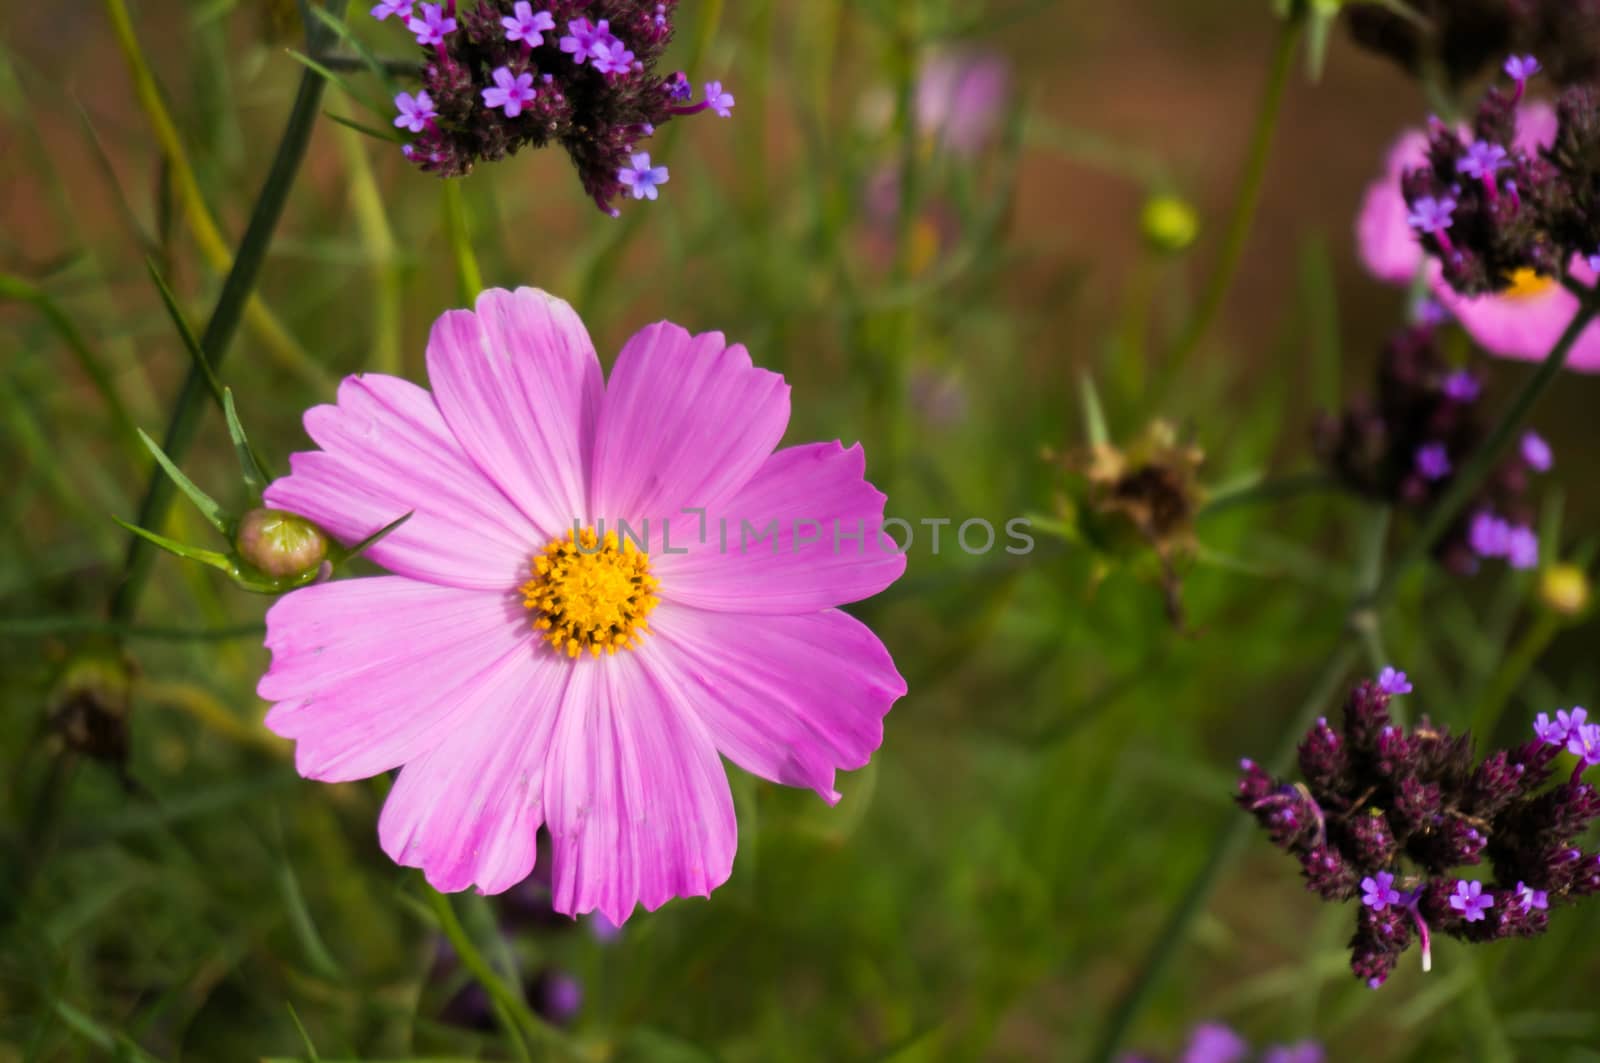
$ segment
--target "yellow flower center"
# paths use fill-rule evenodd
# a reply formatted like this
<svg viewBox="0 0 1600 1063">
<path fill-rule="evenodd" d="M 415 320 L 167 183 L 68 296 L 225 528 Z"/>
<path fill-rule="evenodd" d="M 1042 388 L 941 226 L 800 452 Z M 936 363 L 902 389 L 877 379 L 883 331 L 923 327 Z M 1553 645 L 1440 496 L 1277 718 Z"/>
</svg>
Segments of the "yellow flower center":
<svg viewBox="0 0 1600 1063">
<path fill-rule="evenodd" d="M 1522 267 L 1515 270 L 1510 277 L 1510 287 L 1501 293 L 1504 297 L 1515 299 L 1530 298 L 1544 294 L 1556 283 L 1554 278 L 1543 275 L 1528 267 Z"/>
<path fill-rule="evenodd" d="M 619 543 L 616 532 L 607 532 L 602 541 L 591 527 L 574 536 L 572 532 L 549 543 L 532 560 L 533 577 L 521 587 L 525 607 L 537 614 L 533 625 L 553 648 L 575 659 L 586 650 L 597 658 L 603 650 L 613 654 L 620 648 L 634 648 L 648 629 L 646 618 L 660 601 L 652 592 L 660 582 L 651 575 L 648 554 L 626 539 Z"/>
</svg>

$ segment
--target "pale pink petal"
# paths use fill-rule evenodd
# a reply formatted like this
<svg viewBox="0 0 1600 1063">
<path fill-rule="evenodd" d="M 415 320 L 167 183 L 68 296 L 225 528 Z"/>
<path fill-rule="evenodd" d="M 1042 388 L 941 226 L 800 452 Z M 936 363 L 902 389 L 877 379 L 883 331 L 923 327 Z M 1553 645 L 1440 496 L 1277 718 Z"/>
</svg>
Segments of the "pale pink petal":
<svg viewBox="0 0 1600 1063">
<path fill-rule="evenodd" d="M 604 390 L 598 359 L 582 321 L 567 303 L 536 289 L 523 288 L 513 293 L 496 288 L 479 295 L 475 311 L 451 311 L 441 316 L 433 327 L 427 350 L 428 373 L 440 411 L 464 450 L 549 539 L 559 535 L 585 516 L 587 478 L 595 424 Z"/>
<path fill-rule="evenodd" d="M 1489 295 L 1469 299 L 1458 294 L 1444 281 L 1436 264 L 1430 272 L 1430 285 L 1435 298 L 1454 315 L 1473 340 L 1491 354 L 1526 361 L 1542 361 L 1558 341 L 1578 309 L 1578 299 L 1554 280 L 1535 295 Z M 1600 324 L 1592 325 L 1582 334 L 1568 359 L 1567 368 L 1584 372 L 1600 372 Z M 1594 272 L 1580 258 L 1573 261 L 1568 271 L 1585 284 L 1594 283 Z"/>
<path fill-rule="evenodd" d="M 482 591 L 465 590 L 399 577 L 377 577 L 337 581 L 301 589 L 281 597 L 268 612 L 266 644 L 274 658 L 256 690 L 263 699 L 276 702 L 264 721 L 274 733 L 296 741 L 296 767 L 303 776 L 332 782 L 364 778 L 399 766 L 440 744 L 480 699 L 484 678 L 509 658 L 526 658 L 534 639 L 527 613 L 516 599 Z"/>
<path fill-rule="evenodd" d="M 903 574 L 906 562 L 891 536 L 881 530 L 886 497 L 864 479 L 865 455 L 859 444 L 847 450 L 836 441 L 786 448 L 773 453 L 754 476 L 729 502 L 702 522 L 696 515 L 680 516 L 669 525 L 670 539 L 659 543 L 689 550 L 685 555 L 656 550 L 651 557 L 662 597 L 698 607 L 748 613 L 791 613 L 812 611 L 866 598 L 884 589 Z M 777 535 L 765 535 L 776 521 Z"/>
<path fill-rule="evenodd" d="M 1554 108 L 1545 100 L 1533 100 L 1525 103 L 1518 108 L 1518 127 L 1514 143 L 1516 147 L 1530 153 L 1549 146 L 1554 143 L 1558 131 L 1559 121 Z"/>
<path fill-rule="evenodd" d="M 528 877 L 535 864 L 537 831 L 544 819 L 545 772 L 551 737 L 565 688 L 575 672 L 575 664 L 530 641 L 520 653 L 505 657 L 477 680 L 470 711 L 445 742 L 404 767 L 385 803 L 379 821 L 379 840 L 384 851 L 400 865 L 420 868 L 433 888 L 450 893 L 475 885 L 481 893 L 500 893 Z"/>
<path fill-rule="evenodd" d="M 727 498 L 753 476 L 781 439 L 789 417 L 789 388 L 778 374 L 754 368 L 743 346 L 727 346 L 720 332 L 691 336 L 681 328 L 664 321 L 641 330 L 624 347 L 609 379 L 594 452 L 594 475 L 590 495 L 594 516 L 610 521 L 675 516 L 682 507 L 710 507 Z"/>
<path fill-rule="evenodd" d="M 265 492 L 266 503 L 307 517 L 347 544 L 359 541 L 408 512 L 415 512 L 409 521 L 369 550 L 368 558 L 398 575 L 460 587 L 503 590 L 515 587 L 526 574 L 530 555 L 542 542 L 538 531 L 462 451 L 427 391 L 401 379 L 378 373 L 347 377 L 338 390 L 338 404 L 313 407 L 303 417 L 307 432 L 323 450 L 291 455 L 291 474 L 274 482 Z"/>
<path fill-rule="evenodd" d="M 664 603 L 652 616 L 652 634 L 639 649 L 657 678 L 674 689 L 676 699 L 691 705 L 706 723 L 720 752 L 743 768 L 774 782 L 812 788 L 832 803 L 840 797 L 834 789 L 834 770 L 862 768 L 883 740 L 883 717 L 907 689 L 882 642 L 862 623 L 837 609 L 792 616 L 743 616 Z"/>
<path fill-rule="evenodd" d="M 1404 284 L 1414 279 L 1424 257 L 1423 251 L 1407 221 L 1409 212 L 1401 190 L 1401 179 L 1405 171 L 1426 166 L 1428 142 L 1426 135 L 1419 131 L 1409 130 L 1400 137 L 1388 154 L 1383 174 L 1367 187 L 1357 221 L 1358 251 L 1362 262 L 1374 277 L 1389 283 Z"/>
<path fill-rule="evenodd" d="M 676 896 L 706 896 L 729 877 L 737 842 L 737 826 L 725 771 L 705 726 L 690 707 L 675 700 L 674 691 L 649 674 L 637 651 L 623 651 L 610 658 L 576 661 L 553 739 L 545 782 L 546 819 L 553 841 L 553 906 L 571 916 L 597 910 L 619 926 L 639 903 L 650 911 Z"/>
</svg>

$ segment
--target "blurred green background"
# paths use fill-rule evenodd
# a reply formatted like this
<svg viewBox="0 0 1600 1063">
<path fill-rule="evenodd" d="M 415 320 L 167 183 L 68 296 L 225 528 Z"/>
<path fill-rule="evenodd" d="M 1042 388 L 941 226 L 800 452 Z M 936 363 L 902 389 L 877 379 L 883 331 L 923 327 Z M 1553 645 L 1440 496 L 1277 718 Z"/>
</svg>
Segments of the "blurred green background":
<svg viewBox="0 0 1600 1063">
<path fill-rule="evenodd" d="M 659 203 L 627 204 L 618 222 L 593 210 L 561 153 L 523 154 L 447 187 L 360 132 L 320 119 L 258 289 L 284 336 L 245 323 L 223 372 L 257 447 L 277 466 L 306 443 L 298 418 L 347 372 L 382 369 L 422 380 L 425 333 L 439 311 L 468 303 L 456 247 L 471 246 L 485 285 L 540 285 L 576 304 L 606 362 L 630 333 L 656 318 L 725 332 L 795 387 L 790 440 L 861 439 L 892 516 L 991 519 L 1055 514 L 1070 481 L 1058 459 L 1085 444 L 1081 380 L 1094 380 L 1112 440 L 1129 441 L 1163 417 L 1206 451 L 1203 480 L 1217 491 L 1312 471 L 1310 417 L 1369 384 L 1382 338 L 1402 320 L 1404 294 L 1364 278 L 1352 255 L 1352 212 L 1394 134 L 1427 115 L 1419 89 L 1335 31 L 1319 84 L 1294 65 L 1258 217 L 1223 313 L 1188 362 L 1167 357 L 1214 266 L 1280 25 L 1263 0 L 957 3 L 952 0 L 683 1 L 673 60 L 737 94 L 735 118 L 676 121 L 652 147 L 673 173 Z M 153 258 L 198 328 L 218 295 L 224 265 L 197 239 L 194 207 L 139 104 L 105 4 L 68 0 L 0 7 L 0 450 L 8 478 L 0 524 L 0 875 L 0 1060 L 310 1058 L 515 1058 L 494 1023 L 457 1021 L 466 973 L 438 960 L 441 936 L 419 875 L 392 865 L 376 846 L 382 782 L 325 786 L 296 778 L 288 745 L 259 726 L 260 618 L 267 601 L 163 556 L 131 631 L 103 627 L 132 516 L 152 465 L 120 417 L 159 436 L 188 362 L 145 266 Z M 1183 583 L 1186 624 L 1171 623 L 1148 557 L 1128 563 L 1046 535 L 1025 559 L 913 548 L 904 580 L 855 610 L 881 634 L 910 684 L 871 767 L 841 781 L 838 807 L 734 773 L 742 843 L 731 881 L 714 896 L 635 916 L 613 942 L 562 919 L 497 931 L 505 903 L 458 898 L 466 928 L 507 978 L 576 977 L 584 1002 L 548 1058 L 726 1060 L 1088 1059 L 1226 826 L 1235 761 L 1276 750 L 1335 642 L 1380 522 L 1364 502 L 1314 491 L 1203 512 Z M 1167 954 L 1123 1046 L 1171 1054 L 1197 1020 L 1223 1018 L 1260 1042 L 1320 1038 L 1334 1060 L 1600 1060 L 1595 910 L 1564 910 L 1547 939 L 1470 950 L 1442 942 L 1430 976 L 1409 960 L 1382 993 L 1357 985 L 1345 966 L 1351 912 L 1317 903 L 1278 852 L 1250 833 Z M 139 0 L 132 21 L 226 250 L 237 245 L 303 69 L 286 49 L 304 47 L 295 5 L 258 0 Z M 1537 711 L 1595 701 L 1595 625 L 1543 623 L 1533 573 L 1460 581 L 1416 572 L 1382 619 L 1387 652 L 1417 683 L 1413 708 L 1457 726 L 1503 688 L 1507 737 Z M 1563 554 L 1584 549 L 1600 507 L 1588 465 L 1597 383 L 1568 375 L 1535 417 L 1560 457 L 1544 499 Z M 917 82 L 929 63 L 977 53 L 1005 63 L 1012 92 L 978 151 L 955 151 L 915 122 Z M 1187 254 L 1156 253 L 1140 237 L 1139 210 L 1154 193 L 1181 194 L 1199 210 L 1201 238 Z M 212 409 L 185 471 L 226 504 L 245 500 L 221 418 Z M 70 712 L 101 720 L 103 745 L 127 739 L 125 769 L 68 746 Z M 350 23 L 380 55 L 412 56 L 410 37 L 355 8 Z M 389 120 L 335 85 L 323 111 L 377 127 Z M 180 504 L 165 530 L 203 546 L 210 531 Z M 341 75 L 356 95 L 384 101 L 378 81 L 358 69 Z M 1530 370 L 1498 363 L 1489 379 L 1501 398 Z M 1530 669 L 1506 654 L 1541 637 Z"/>
</svg>

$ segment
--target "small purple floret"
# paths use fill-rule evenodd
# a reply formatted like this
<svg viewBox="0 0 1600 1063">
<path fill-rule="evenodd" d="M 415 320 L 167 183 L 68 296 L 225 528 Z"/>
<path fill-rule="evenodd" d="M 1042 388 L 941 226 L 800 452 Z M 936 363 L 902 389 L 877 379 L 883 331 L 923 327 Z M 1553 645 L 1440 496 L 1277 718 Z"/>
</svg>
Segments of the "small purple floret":
<svg viewBox="0 0 1600 1063">
<path fill-rule="evenodd" d="M 1506 542 L 1506 556 L 1508 564 L 1514 569 L 1525 570 L 1536 568 L 1539 563 L 1539 542 L 1537 534 L 1528 526 L 1516 526 L 1509 529 Z"/>
<path fill-rule="evenodd" d="M 1567 751 L 1577 757 L 1587 766 L 1593 766 L 1600 763 L 1600 725 L 1592 724 L 1585 724 L 1570 730 L 1567 739 Z"/>
<path fill-rule="evenodd" d="M 1455 199 L 1448 197 L 1441 199 L 1430 196 L 1424 196 L 1415 201 L 1407 218 L 1408 224 L 1414 229 L 1422 233 L 1438 235 L 1451 227 L 1457 203 Z"/>
<path fill-rule="evenodd" d="M 1477 179 L 1492 180 L 1496 172 L 1509 164 L 1508 153 L 1504 146 L 1490 141 L 1479 140 L 1474 142 L 1467 150 L 1466 154 L 1457 161 L 1457 171 L 1465 175 Z"/>
<path fill-rule="evenodd" d="M 399 112 L 393 123 L 396 127 L 404 128 L 414 133 L 420 133 L 426 128 L 429 122 L 438 116 L 433 101 L 425 89 L 417 93 L 414 97 L 406 93 L 400 93 L 395 97 L 394 102 Z"/>
<path fill-rule="evenodd" d="M 1452 467 L 1446 446 L 1438 442 L 1423 444 L 1417 451 L 1415 457 L 1415 465 L 1418 473 L 1425 479 L 1434 481 L 1442 479 L 1451 473 Z"/>
<path fill-rule="evenodd" d="M 1443 391 L 1446 396 L 1458 402 L 1467 403 L 1475 401 L 1481 395 L 1481 384 L 1475 374 L 1465 368 L 1451 373 L 1443 382 Z"/>
<path fill-rule="evenodd" d="M 1462 914 L 1466 922 L 1474 922 L 1483 920 L 1488 909 L 1493 907 L 1495 902 L 1492 893 L 1484 893 L 1481 881 L 1457 881 L 1455 892 L 1449 899 L 1450 907 Z"/>
<path fill-rule="evenodd" d="M 1381 912 L 1391 905 L 1399 905 L 1402 899 L 1400 892 L 1392 887 L 1396 876 L 1386 871 L 1379 871 L 1377 875 L 1363 878 L 1361 885 L 1363 892 L 1362 904 L 1376 911 Z"/>
<path fill-rule="evenodd" d="M 398 17 L 403 21 L 407 21 L 412 17 L 414 0 L 380 0 L 370 11 L 371 16 L 381 22 L 392 16 Z"/>
<path fill-rule="evenodd" d="M 1519 880 L 1516 890 L 1516 900 L 1525 912 L 1530 912 L 1534 910 L 1549 910 L 1548 892 L 1543 890 L 1535 890 L 1529 887 L 1523 882 Z"/>
<path fill-rule="evenodd" d="M 496 86 L 481 90 L 485 105 L 490 108 L 503 108 L 507 118 L 519 117 L 525 105 L 536 99 L 536 91 L 532 88 L 533 78 L 531 73 L 525 72 L 514 76 L 508 67 L 500 67 L 493 71 L 492 76 Z"/>
<path fill-rule="evenodd" d="M 1548 472 L 1553 467 L 1553 453 L 1547 442 L 1535 432 L 1528 430 L 1521 439 L 1520 450 L 1524 461 L 1533 471 Z"/>
<path fill-rule="evenodd" d="M 507 41 L 522 42 L 530 48 L 543 45 L 543 32 L 555 30 L 554 16 L 548 11 L 533 11 L 531 3 L 526 0 L 517 0 L 513 8 L 513 15 L 502 18 L 501 23 L 505 30 Z"/>
<path fill-rule="evenodd" d="M 1527 56 L 1513 56 L 1508 58 L 1505 63 L 1503 69 L 1506 74 L 1520 85 L 1534 77 L 1542 70 L 1542 66 L 1536 57 L 1529 55 Z"/>
<path fill-rule="evenodd" d="M 635 200 L 645 199 L 656 200 L 658 196 L 658 187 L 669 180 L 668 168 L 664 166 L 652 166 L 650 156 L 647 152 L 632 155 L 630 167 L 619 170 L 618 179 L 631 193 Z"/>
<path fill-rule="evenodd" d="M 441 46 L 444 42 L 444 37 L 457 30 L 457 22 L 455 18 L 444 15 L 441 4 L 422 3 L 422 18 L 410 17 L 406 26 L 415 35 L 419 44 L 425 46 Z"/>
<path fill-rule="evenodd" d="M 1384 693 L 1393 696 L 1408 694 L 1413 691 L 1413 686 L 1408 680 L 1407 674 L 1392 667 L 1385 667 L 1381 672 L 1377 681 L 1378 689 Z"/>
<path fill-rule="evenodd" d="M 720 81 L 706 82 L 705 89 L 705 104 L 720 117 L 727 118 L 732 118 L 732 109 L 735 105 L 735 98 L 731 93 L 725 92 Z"/>
<path fill-rule="evenodd" d="M 1475 515 L 1470 525 L 1468 537 L 1471 549 L 1482 558 L 1503 558 L 1508 556 L 1510 549 L 1511 528 L 1508 522 L 1484 510 Z"/>
</svg>

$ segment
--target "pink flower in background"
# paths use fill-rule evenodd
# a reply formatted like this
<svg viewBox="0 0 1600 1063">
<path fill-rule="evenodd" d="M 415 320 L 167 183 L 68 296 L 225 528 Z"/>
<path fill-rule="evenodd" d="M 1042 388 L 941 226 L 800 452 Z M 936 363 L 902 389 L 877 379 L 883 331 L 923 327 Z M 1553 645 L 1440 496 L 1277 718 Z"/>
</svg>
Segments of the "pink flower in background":
<svg viewBox="0 0 1600 1063">
<path fill-rule="evenodd" d="M 771 781 L 811 788 L 835 802 L 834 771 L 863 767 L 882 740 L 882 718 L 907 688 L 877 636 L 835 606 L 876 594 L 903 574 L 904 560 L 881 527 L 885 497 L 864 480 L 863 451 L 827 442 L 774 450 L 789 420 L 788 386 L 718 334 L 691 335 L 668 322 L 644 328 L 623 347 L 607 385 L 584 325 L 566 303 L 535 290 L 484 292 L 474 311 L 449 311 L 434 326 L 426 356 L 433 392 L 382 373 L 347 377 L 334 404 L 308 410 L 305 427 L 321 450 L 293 455 L 290 473 L 267 490 L 269 504 L 306 516 L 348 543 L 410 511 L 412 518 L 368 552 L 390 575 L 325 583 L 283 596 L 267 614 L 271 667 L 258 686 L 272 731 L 296 741 L 296 767 L 309 779 L 348 781 L 402 768 L 378 822 L 381 847 L 441 890 L 505 891 L 532 872 L 541 823 L 552 836 L 552 905 L 567 915 L 597 911 L 619 926 L 639 903 L 652 910 L 674 896 L 705 895 L 728 878 L 737 842 L 733 804 L 721 756 Z M 747 549 L 718 543 L 718 518 L 780 528 Z M 649 519 L 644 550 L 592 525 L 626 519 L 636 531 Z M 860 539 L 803 536 L 812 521 Z"/>
<path fill-rule="evenodd" d="M 1436 263 L 1429 263 L 1427 278 L 1433 298 L 1460 323 L 1474 341 L 1491 353 L 1514 359 L 1541 361 L 1553 347 L 1578 308 L 1578 301 L 1557 280 L 1523 271 L 1511 279 L 1513 287 L 1502 293 L 1474 298 L 1463 297 L 1443 281 Z M 1383 176 L 1368 186 L 1357 221 L 1358 252 L 1364 265 L 1377 279 L 1396 284 L 1410 284 L 1424 267 L 1425 254 L 1408 219 L 1409 211 L 1400 190 L 1403 173 L 1427 165 L 1427 137 L 1421 130 L 1409 130 L 1402 134 L 1388 155 Z M 1528 151 L 1546 146 L 1554 140 L 1558 121 L 1552 108 L 1541 101 L 1519 107 L 1517 145 Z M 1569 368 L 1600 372 L 1600 327 L 1591 326 L 1569 356 Z M 1595 281 L 1595 273 L 1583 260 L 1574 258 L 1570 272 L 1585 284 Z"/>
<path fill-rule="evenodd" d="M 997 54 L 981 52 L 952 52 L 933 56 L 924 65 L 917 83 L 915 102 L 918 128 L 945 148 L 959 154 L 975 154 L 987 146 L 1002 118 L 1010 96 L 1011 76 L 1008 62 Z"/>
</svg>

